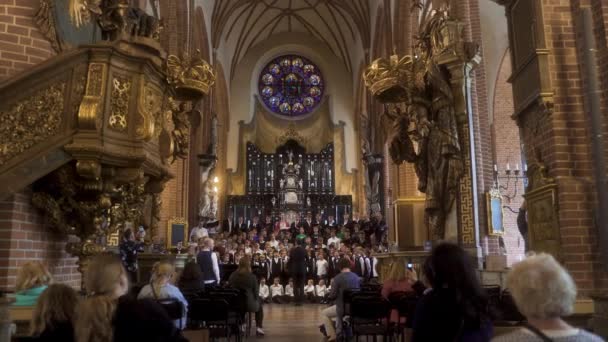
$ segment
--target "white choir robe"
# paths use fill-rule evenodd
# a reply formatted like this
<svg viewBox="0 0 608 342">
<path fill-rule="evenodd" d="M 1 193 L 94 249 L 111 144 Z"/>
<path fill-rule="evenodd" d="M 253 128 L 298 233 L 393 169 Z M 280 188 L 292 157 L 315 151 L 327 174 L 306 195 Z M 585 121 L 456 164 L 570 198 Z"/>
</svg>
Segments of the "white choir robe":
<svg viewBox="0 0 608 342">
<path fill-rule="evenodd" d="M 274 285 L 270 286 L 270 290 L 271 298 L 275 297 L 276 296 L 283 296 L 284 294 L 284 290 L 283 286 L 279 284 L 278 285 L 272 284 Z"/>
<path fill-rule="evenodd" d="M 324 285 L 316 285 L 316 295 L 319 297 L 325 297 L 325 296 L 328 292 L 328 288 Z"/>
<path fill-rule="evenodd" d="M 263 300 L 269 299 L 270 293 L 268 285 L 260 285 L 259 288 L 259 297 Z"/>
<path fill-rule="evenodd" d="M 285 286 L 285 295 L 290 297 L 294 297 L 294 293 L 293 286 L 292 286 L 288 284 L 288 285 Z"/>
</svg>

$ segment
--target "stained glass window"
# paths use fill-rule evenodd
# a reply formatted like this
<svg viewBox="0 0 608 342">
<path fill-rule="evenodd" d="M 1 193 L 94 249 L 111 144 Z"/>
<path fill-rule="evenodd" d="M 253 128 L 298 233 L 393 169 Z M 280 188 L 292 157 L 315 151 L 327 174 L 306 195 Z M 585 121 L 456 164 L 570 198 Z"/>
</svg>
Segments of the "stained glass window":
<svg viewBox="0 0 608 342">
<path fill-rule="evenodd" d="M 319 104 L 324 93 L 324 83 L 323 78 L 318 67 L 306 58 L 295 55 L 283 55 L 272 60 L 265 66 L 260 75 L 259 80 L 259 93 L 263 102 L 273 112 L 281 115 L 290 116 L 298 116 L 312 112 Z"/>
</svg>

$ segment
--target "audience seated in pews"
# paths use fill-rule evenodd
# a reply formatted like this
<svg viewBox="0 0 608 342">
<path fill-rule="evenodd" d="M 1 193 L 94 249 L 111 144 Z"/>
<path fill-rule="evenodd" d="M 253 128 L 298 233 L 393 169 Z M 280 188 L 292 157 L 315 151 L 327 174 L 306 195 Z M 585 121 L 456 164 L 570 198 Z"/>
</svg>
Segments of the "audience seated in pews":
<svg viewBox="0 0 608 342">
<path fill-rule="evenodd" d="M 52 284 L 42 292 L 35 306 L 30 324 L 30 333 L 32 341 L 43 342 L 54 342 L 58 341 L 67 342 L 74 342 L 74 316 L 76 307 L 79 301 L 79 297 L 75 290 L 68 286 L 63 284 Z"/>
<path fill-rule="evenodd" d="M 31 261 L 25 263 L 18 271 L 15 290 L 16 290 L 14 306 L 34 306 L 38 298 L 47 288 L 52 281 L 52 277 L 47 268 L 41 263 L 37 261 Z"/>
<path fill-rule="evenodd" d="M 150 299 L 136 300 L 127 296 L 129 285 L 127 274 L 120 259 L 116 255 L 102 254 L 92 258 L 88 266 L 84 281 L 88 296 L 77 304 L 75 326 L 75 337 L 77 342 L 117 342 L 150 341 L 183 342 L 187 341 L 168 316 L 166 311 L 156 302 Z"/>
<path fill-rule="evenodd" d="M 263 320 L 264 316 L 263 307 L 263 302 L 259 295 L 259 286 L 256 278 L 251 269 L 251 262 L 249 257 L 245 257 L 240 260 L 238 269 L 234 272 L 231 275 L 228 282 L 231 287 L 245 291 L 247 299 L 247 311 L 255 313 L 255 319 L 257 328 L 255 333 L 259 336 L 264 336 L 263 325 Z"/>
<path fill-rule="evenodd" d="M 519 310 L 527 319 L 527 325 L 523 328 L 508 334 L 493 339 L 494 342 L 529 342 L 544 341 L 565 342 L 569 341 L 586 342 L 599 342 L 604 340 L 600 337 L 573 327 L 564 321 L 561 317 L 570 315 L 573 311 L 577 293 L 576 285 L 568 272 L 549 254 L 542 253 L 535 255 L 530 255 L 524 260 L 514 265 L 507 277 L 507 286 Z"/>
<path fill-rule="evenodd" d="M 172 264 L 166 261 L 162 261 L 160 262 L 156 262 L 153 267 L 150 284 L 145 285 L 141 290 L 137 298 L 139 299 L 150 298 L 157 301 L 165 299 L 177 299 L 182 305 L 183 311 L 181 320 L 177 320 L 174 322 L 177 328 L 185 328 L 186 324 L 188 308 L 188 303 L 180 290 L 175 286 L 170 283 L 175 274 L 174 267 Z"/>
<path fill-rule="evenodd" d="M 412 340 L 413 342 L 424 341 L 489 341 L 492 335 L 493 328 L 488 309 L 488 303 L 479 281 L 476 271 L 471 262 L 470 255 L 459 246 L 448 243 L 443 243 L 433 248 L 425 275 L 432 289 L 427 292 L 418 302 L 414 318 Z"/>
</svg>

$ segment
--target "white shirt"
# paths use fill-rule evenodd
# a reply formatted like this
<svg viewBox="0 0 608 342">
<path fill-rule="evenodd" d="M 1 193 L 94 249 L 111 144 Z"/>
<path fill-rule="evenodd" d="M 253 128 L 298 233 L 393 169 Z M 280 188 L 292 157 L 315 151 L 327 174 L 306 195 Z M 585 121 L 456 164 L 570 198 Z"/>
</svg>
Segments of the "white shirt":
<svg viewBox="0 0 608 342">
<path fill-rule="evenodd" d="M 304 289 L 304 292 L 307 293 L 313 293 L 314 295 L 315 290 L 315 286 L 313 285 L 306 285 Z"/>
<path fill-rule="evenodd" d="M 273 240 L 265 242 L 267 243 L 273 248 L 277 249 L 279 245 L 279 241 L 275 240 Z"/>
<path fill-rule="evenodd" d="M 284 294 L 284 290 L 282 285 L 278 284 L 279 285 L 273 284 L 270 288 L 271 297 L 280 296 L 281 296 Z"/>
<path fill-rule="evenodd" d="M 323 297 L 327 294 L 329 289 L 324 285 L 316 285 L 316 290 L 317 296 L 322 297 Z"/>
<path fill-rule="evenodd" d="M 337 235 L 336 237 L 332 237 L 328 239 L 328 243 L 327 244 L 329 247 L 333 242 L 333 244 L 335 248 L 339 248 L 341 246 L 339 246 L 341 241 L 339 237 L 338 239 Z"/>
<path fill-rule="evenodd" d="M 294 296 L 294 294 L 293 287 L 289 284 L 285 286 L 285 295 L 292 297 Z"/>
<path fill-rule="evenodd" d="M 269 289 L 268 285 L 263 284 L 265 285 L 259 285 L 259 297 L 263 299 L 264 299 L 268 298 L 270 293 L 269 294 Z"/>
<path fill-rule="evenodd" d="M 317 276 L 321 277 L 327 275 L 328 268 L 328 264 L 327 260 L 323 260 L 325 259 L 321 260 L 317 260 L 316 262 L 317 272 Z"/>
</svg>

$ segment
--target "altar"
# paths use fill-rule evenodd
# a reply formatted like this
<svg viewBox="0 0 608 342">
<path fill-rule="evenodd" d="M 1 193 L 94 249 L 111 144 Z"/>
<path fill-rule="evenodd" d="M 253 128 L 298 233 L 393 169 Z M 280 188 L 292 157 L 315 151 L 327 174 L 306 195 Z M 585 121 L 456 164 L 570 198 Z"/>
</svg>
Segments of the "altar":
<svg viewBox="0 0 608 342">
<path fill-rule="evenodd" d="M 277 147 L 274 153 L 263 153 L 254 143 L 247 143 L 246 180 L 246 195 L 228 196 L 226 212 L 235 221 L 242 216 L 245 222 L 250 221 L 255 217 L 263 218 L 270 216 L 273 221 L 284 221 L 290 224 L 301 222 L 309 213 L 313 218 L 319 213 L 323 220 L 332 215 L 339 223 L 345 213 L 351 213 L 352 207 L 352 197 L 348 195 L 336 195 L 335 190 L 334 150 L 333 142 L 328 144 L 318 152 L 308 153 L 304 147 L 294 140 L 288 140 L 283 144 Z"/>
</svg>

